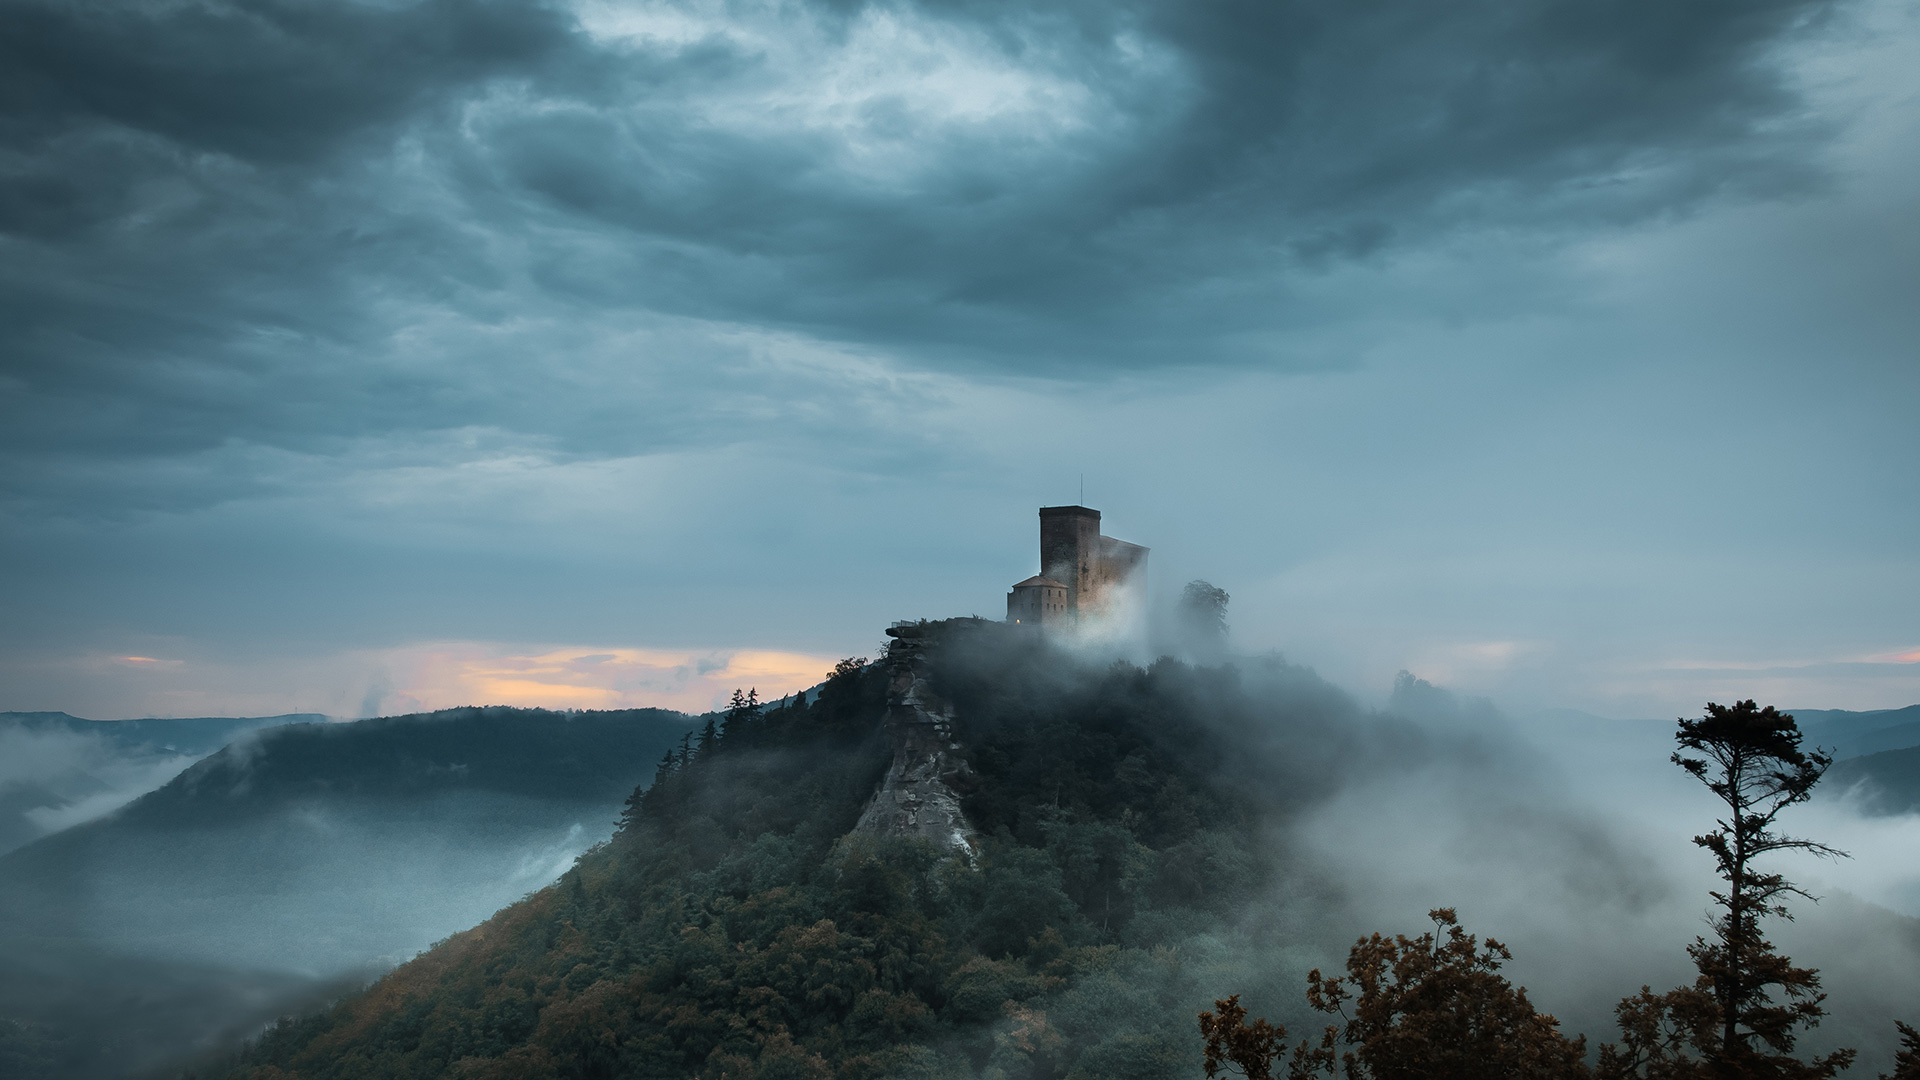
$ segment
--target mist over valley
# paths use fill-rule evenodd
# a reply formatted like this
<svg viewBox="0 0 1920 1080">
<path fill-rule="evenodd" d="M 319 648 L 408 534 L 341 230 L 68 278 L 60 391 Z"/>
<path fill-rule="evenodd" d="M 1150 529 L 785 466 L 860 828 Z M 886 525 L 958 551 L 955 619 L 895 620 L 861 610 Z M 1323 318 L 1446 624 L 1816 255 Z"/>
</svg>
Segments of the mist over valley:
<svg viewBox="0 0 1920 1080">
<path fill-rule="evenodd" d="M 1069 1044 L 1053 1067 L 1111 1059 L 1122 1037 L 1175 1075 L 1192 1075 L 1190 1015 L 1229 990 L 1294 1031 L 1313 1029 L 1298 990 L 1308 967 L 1329 968 L 1358 933 L 1418 928 L 1428 907 L 1446 905 L 1514 950 L 1507 973 L 1569 1029 L 1606 1039 L 1614 1004 L 1644 982 L 1682 982 L 1711 878 L 1687 837 L 1706 813 L 1696 791 L 1662 760 L 1670 725 L 1564 711 L 1524 721 L 1406 674 L 1380 711 L 1276 656 L 1132 665 L 1102 646 L 1056 647 L 963 619 L 938 666 L 967 766 L 961 803 L 981 834 L 967 874 L 986 874 L 949 947 L 1018 958 L 1054 933 L 1077 960 L 1013 995 L 1052 1016 Z M 349 722 L 233 723 L 238 738 L 122 808 L 0 856 L 0 954 L 16 1057 L 48 1075 L 129 1077 L 221 1058 L 276 1016 L 309 1014 L 345 992 L 348 1015 L 392 1008 L 390 995 L 436 995 L 400 965 L 433 943 L 470 955 L 469 926 L 526 927 L 585 895 L 604 905 L 623 865 L 652 865 L 629 889 L 667 874 L 701 911 L 864 856 L 846 838 L 883 765 L 884 663 L 851 669 L 811 712 L 773 702 L 763 749 L 716 757 L 681 781 L 656 766 L 727 730 L 666 709 L 595 713 L 488 708 Z M 1806 808 L 1805 819 L 1855 858 L 1793 867 L 1823 895 L 1775 935 L 1784 951 L 1822 971 L 1835 1013 L 1802 1047 L 1860 1046 L 1866 1068 L 1889 1067 L 1892 1025 L 1920 995 L 1920 874 L 1902 854 L 1920 833 L 1920 817 L 1863 794 L 1877 773 Z M 1861 751 L 1833 768 L 1883 759 L 1911 712 L 1808 711 L 1809 726 Z M 672 828 L 720 831 L 676 849 L 626 803 L 665 778 L 700 785 Z M 899 1033 L 996 1046 L 1006 1019 L 994 1008 L 951 1013 Z M 585 960 L 608 979 L 639 960 L 588 942 Z M 1006 896 L 994 893 L 1009 872 L 1037 855 L 1052 869 Z M 962 871 L 930 854 L 908 859 L 940 880 Z M 1095 987 L 1117 976 L 1133 986 L 1116 1000 Z M 1157 948 L 1183 958 L 1178 968 L 1154 967 Z M 612 848 L 603 846 L 624 814 L 633 823 Z M 845 777 L 821 790 L 819 769 Z M 1003 1057 L 966 1051 L 982 1067 Z"/>
<path fill-rule="evenodd" d="M 1920 1080 L 1920 52 L 1913 0 L 1105 0 L 147 0 L 0 0 L 0 1080 Z"/>
<path fill-rule="evenodd" d="M 135 721 L 131 729 L 215 728 L 244 734 L 117 810 L 0 856 L 0 962 L 8 971 L 0 1007 L 12 1019 L 52 1025 L 57 1068 L 113 1077 L 191 1053 L 217 1050 L 285 1010 L 311 1007 L 337 988 L 356 985 L 550 882 L 582 852 L 610 836 L 627 797 L 696 721 L 670 710 L 569 713 L 519 709 L 471 709 L 339 723 L 307 717 L 254 721 Z"/>
</svg>

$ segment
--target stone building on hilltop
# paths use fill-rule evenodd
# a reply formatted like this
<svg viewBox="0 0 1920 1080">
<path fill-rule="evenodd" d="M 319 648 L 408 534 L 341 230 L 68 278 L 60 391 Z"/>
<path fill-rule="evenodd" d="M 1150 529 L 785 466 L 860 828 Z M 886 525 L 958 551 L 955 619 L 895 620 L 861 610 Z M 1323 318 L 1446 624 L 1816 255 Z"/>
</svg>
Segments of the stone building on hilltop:
<svg viewBox="0 0 1920 1080">
<path fill-rule="evenodd" d="M 1118 595 L 1137 575 L 1144 575 L 1149 548 L 1100 535 L 1101 512 L 1080 505 L 1040 508 L 1040 574 L 1015 584 L 1009 594 L 1007 622 L 1043 627 L 1074 626 L 1111 615 Z"/>
<path fill-rule="evenodd" d="M 1007 622 L 1045 627 L 1063 624 L 1069 621 L 1066 586 L 1043 576 L 1036 575 L 1014 585 L 1008 597 Z"/>
</svg>

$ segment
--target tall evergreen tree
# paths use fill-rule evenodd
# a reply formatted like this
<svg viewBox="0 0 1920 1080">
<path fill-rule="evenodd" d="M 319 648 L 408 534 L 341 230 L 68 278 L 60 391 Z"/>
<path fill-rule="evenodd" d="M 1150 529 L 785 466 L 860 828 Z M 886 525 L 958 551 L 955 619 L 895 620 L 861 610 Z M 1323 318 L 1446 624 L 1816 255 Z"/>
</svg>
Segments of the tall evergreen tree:
<svg viewBox="0 0 1920 1080">
<path fill-rule="evenodd" d="M 1920 1080 L 1920 1032 L 1903 1022 L 1896 1022 L 1896 1027 L 1901 1037 L 1902 1047 L 1896 1054 L 1894 1071 L 1891 1075 L 1883 1074 L 1880 1080 Z"/>
<path fill-rule="evenodd" d="M 1601 1076 L 1753 1078 L 1824 1080 L 1850 1065 L 1856 1052 L 1842 1049 L 1804 1063 L 1792 1056 L 1798 1028 L 1816 1026 L 1825 1013 L 1817 970 L 1793 966 L 1767 939 L 1760 924 L 1765 917 L 1792 918 L 1783 901 L 1787 896 L 1813 897 L 1781 875 L 1758 870 L 1755 859 L 1778 851 L 1804 851 L 1837 858 L 1846 854 L 1823 844 L 1774 832 L 1774 824 L 1781 811 L 1805 800 L 1833 760 L 1828 753 L 1801 750 L 1802 735 L 1792 716 L 1748 700 L 1726 707 L 1709 702 L 1701 720 L 1680 720 L 1675 737 L 1681 748 L 1670 759 L 1706 785 L 1728 808 L 1713 830 L 1693 838 L 1695 844 L 1712 853 L 1726 889 L 1709 892 L 1719 911 L 1711 922 L 1712 940 L 1700 936 L 1688 949 L 1700 974 L 1694 986 L 1655 996 L 1648 988 L 1618 1006 L 1623 1035 L 1622 1046 L 1601 1049 Z"/>
<path fill-rule="evenodd" d="M 719 731 L 719 740 L 717 744 L 736 748 L 752 744 L 761 709 L 756 688 L 750 688 L 744 693 L 737 687 L 733 692 Z"/>
</svg>

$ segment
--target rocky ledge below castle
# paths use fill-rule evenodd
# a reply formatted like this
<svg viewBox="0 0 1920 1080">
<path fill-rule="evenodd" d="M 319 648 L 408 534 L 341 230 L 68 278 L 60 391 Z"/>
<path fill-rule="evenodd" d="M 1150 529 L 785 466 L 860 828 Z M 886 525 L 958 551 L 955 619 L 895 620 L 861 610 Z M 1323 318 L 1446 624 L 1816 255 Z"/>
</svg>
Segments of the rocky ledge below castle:
<svg viewBox="0 0 1920 1080">
<path fill-rule="evenodd" d="M 887 709 L 884 722 L 894 750 L 890 768 L 855 827 L 855 834 L 922 838 L 947 854 L 972 858 L 981 837 L 965 816 L 955 784 L 963 785 L 969 769 L 953 736 L 953 706 L 935 693 L 929 684 L 927 650 L 935 644 L 925 624 L 900 624 L 886 631 L 893 640 L 884 659 L 888 675 Z"/>
</svg>

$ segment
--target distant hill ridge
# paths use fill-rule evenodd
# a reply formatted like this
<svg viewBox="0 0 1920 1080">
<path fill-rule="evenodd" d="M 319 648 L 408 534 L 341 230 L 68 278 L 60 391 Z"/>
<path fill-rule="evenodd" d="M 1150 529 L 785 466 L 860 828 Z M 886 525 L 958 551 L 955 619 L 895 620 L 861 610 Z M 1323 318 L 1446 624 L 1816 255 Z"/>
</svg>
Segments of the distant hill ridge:
<svg viewBox="0 0 1920 1080">
<path fill-rule="evenodd" d="M 1859 756 L 1836 762 L 1822 781 L 1829 791 L 1854 800 L 1859 809 L 1868 814 L 1887 816 L 1903 814 L 1920 814 L 1920 745 Z"/>
<path fill-rule="evenodd" d="M 292 723 L 325 721 L 324 715 L 304 713 L 267 717 L 210 717 L 97 721 L 75 717 L 63 712 L 0 712 L 0 760 L 16 765 L 0 777 L 0 854 L 52 832 L 96 818 L 165 783 L 197 759 L 214 752 L 250 731 Z"/>
<path fill-rule="evenodd" d="M 207 717 L 100 720 L 87 719 L 57 712 L 0 712 L 0 728 L 39 732 L 58 730 L 85 736 L 98 736 L 127 747 L 148 746 L 181 754 L 200 756 L 215 751 L 241 733 L 260 728 L 295 723 L 325 722 L 330 718 L 319 713 L 298 713 L 261 717 Z"/>
<path fill-rule="evenodd" d="M 1902 708 L 1862 711 L 1799 709 L 1782 710 L 1795 716 L 1808 744 L 1832 748 L 1840 759 L 1920 746 L 1920 703 Z"/>
<path fill-rule="evenodd" d="M 484 706 L 340 723 L 302 721 L 251 730 L 119 810 L 0 855 L 0 1025 L 24 1021 L 52 1065 L 29 1076 L 78 1080 L 123 1076 L 140 1067 L 141 1055 L 180 1055 L 234 1023 L 260 1024 L 336 979 L 381 970 L 555 879 L 580 852 L 611 833 L 626 798 L 699 718 L 659 709 L 576 712 Z M 144 1032 L 136 1042 L 95 1036 L 130 1029 Z M 260 987 L 253 1004 L 230 987 Z"/>
<path fill-rule="evenodd" d="M 1855 712 L 1839 710 L 1791 710 L 1806 737 L 1805 744 L 1832 749 L 1838 759 L 1823 780 L 1820 796 L 1826 799 L 1847 798 L 1863 813 L 1884 816 L 1920 812 L 1920 704 L 1902 708 Z"/>
<path fill-rule="evenodd" d="M 450 791 L 479 791 L 558 801 L 619 803 L 667 747 L 695 725 L 697 717 L 658 708 L 567 712 L 487 705 L 338 723 L 294 723 L 252 733 L 200 761 L 125 812 L 135 819 L 225 812 L 216 808 L 235 803 L 286 803 L 313 797 L 415 798 Z"/>
</svg>

